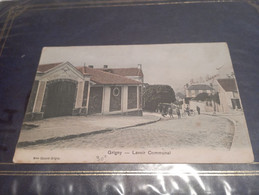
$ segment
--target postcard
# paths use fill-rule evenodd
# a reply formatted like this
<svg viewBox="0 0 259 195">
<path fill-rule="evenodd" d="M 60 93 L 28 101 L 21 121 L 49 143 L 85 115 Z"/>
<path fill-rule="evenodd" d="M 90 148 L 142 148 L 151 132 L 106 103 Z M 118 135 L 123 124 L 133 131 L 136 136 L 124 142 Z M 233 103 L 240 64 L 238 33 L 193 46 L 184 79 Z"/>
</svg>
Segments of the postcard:
<svg viewBox="0 0 259 195">
<path fill-rule="evenodd" d="M 253 162 L 254 158 L 237 83 L 227 43 L 217 43 L 148 44 L 144 45 L 120 45 L 53 47 L 43 47 L 38 67 L 13 160 L 16 163 L 246 163 Z"/>
</svg>

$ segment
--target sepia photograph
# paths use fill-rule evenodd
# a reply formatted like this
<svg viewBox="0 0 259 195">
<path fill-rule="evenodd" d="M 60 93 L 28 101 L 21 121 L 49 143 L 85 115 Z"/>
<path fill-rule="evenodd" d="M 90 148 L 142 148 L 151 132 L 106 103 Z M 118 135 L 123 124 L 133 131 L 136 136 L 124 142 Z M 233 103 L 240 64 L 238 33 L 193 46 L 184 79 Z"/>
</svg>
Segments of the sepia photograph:
<svg viewBox="0 0 259 195">
<path fill-rule="evenodd" d="M 23 122 L 13 161 L 17 163 L 246 163 L 253 162 L 254 158 L 239 92 L 229 50 L 227 43 L 221 42 L 214 43 L 196 43 L 166 44 L 89 46 L 43 47 Z"/>
</svg>

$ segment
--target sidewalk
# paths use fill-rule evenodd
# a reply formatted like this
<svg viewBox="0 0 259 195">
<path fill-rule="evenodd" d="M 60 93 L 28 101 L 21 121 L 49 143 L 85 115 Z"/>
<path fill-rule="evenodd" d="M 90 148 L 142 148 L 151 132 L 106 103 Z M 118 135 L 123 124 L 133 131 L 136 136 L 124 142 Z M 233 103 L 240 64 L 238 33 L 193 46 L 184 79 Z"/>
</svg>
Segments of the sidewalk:
<svg viewBox="0 0 259 195">
<path fill-rule="evenodd" d="M 160 120 L 160 116 L 150 113 L 144 113 L 144 116 L 123 116 L 119 115 L 93 116 L 70 116 L 51 118 L 33 122 L 25 122 L 23 127 L 31 127 L 30 129 L 22 128 L 17 146 L 23 147 L 23 146 L 40 144 L 79 137 L 89 135 L 114 131 L 112 130 L 120 129 L 148 124 L 156 122 Z"/>
<path fill-rule="evenodd" d="M 220 117 L 226 118 L 231 121 L 232 121 L 233 124 L 235 129 L 235 133 L 233 138 L 232 147 L 233 148 L 250 147 L 250 141 L 249 134 L 244 113 L 240 111 L 234 111 L 236 112 L 226 113 L 221 113 L 217 112 L 216 114 L 211 113 L 206 115 L 208 115 Z"/>
</svg>

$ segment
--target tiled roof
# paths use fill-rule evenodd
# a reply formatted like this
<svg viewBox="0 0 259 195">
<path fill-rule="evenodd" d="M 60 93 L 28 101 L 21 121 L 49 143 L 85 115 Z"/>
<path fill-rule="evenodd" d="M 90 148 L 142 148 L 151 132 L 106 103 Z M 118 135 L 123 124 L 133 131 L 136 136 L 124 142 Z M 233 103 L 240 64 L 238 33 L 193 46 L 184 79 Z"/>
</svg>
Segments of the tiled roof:
<svg viewBox="0 0 259 195">
<path fill-rule="evenodd" d="M 195 85 L 190 85 L 192 86 L 188 87 L 188 90 L 213 90 L 213 88 L 208 85 L 204 84 L 197 84 Z"/>
<path fill-rule="evenodd" d="M 230 79 L 228 78 L 226 79 L 219 79 L 217 80 L 218 82 L 226 92 L 237 92 L 237 88 L 236 84 L 235 79 L 230 78 Z"/>
<path fill-rule="evenodd" d="M 58 63 L 44 64 L 38 66 L 37 72 L 38 71 L 44 73 L 45 72 L 63 63 L 64 62 L 60 62 Z"/>
<path fill-rule="evenodd" d="M 140 84 L 142 83 L 128 78 L 127 77 L 116 74 L 110 73 L 111 72 L 102 71 L 101 69 L 97 69 L 86 67 L 75 67 L 84 74 L 86 74 L 90 75 L 90 79 L 94 82 L 98 84 L 132 84 L 137 85 L 135 84 Z"/>
<path fill-rule="evenodd" d="M 76 68 L 85 75 L 89 75 L 91 80 L 96 83 L 99 84 L 131 84 L 133 85 L 140 84 L 142 83 L 132 79 L 130 79 L 124 76 L 135 76 L 136 71 L 135 69 L 140 70 L 137 68 L 133 68 L 117 69 L 114 71 L 118 73 L 119 74 L 104 71 L 101 69 L 97 69 L 86 67 L 74 67 Z M 63 63 L 59 62 L 61 63 L 56 63 L 39 65 L 37 71 L 43 73 Z M 125 75 L 126 74 L 132 74 L 130 75 Z M 142 75 L 143 74 L 141 70 L 140 69 Z M 124 75 L 120 75 L 123 74 L 125 74 Z M 113 70 L 115 69 L 110 69 Z"/>
<path fill-rule="evenodd" d="M 143 73 L 141 69 L 137 68 L 109 68 L 105 69 L 99 69 L 101 70 L 109 72 L 123 76 L 139 76 L 143 77 Z"/>
</svg>

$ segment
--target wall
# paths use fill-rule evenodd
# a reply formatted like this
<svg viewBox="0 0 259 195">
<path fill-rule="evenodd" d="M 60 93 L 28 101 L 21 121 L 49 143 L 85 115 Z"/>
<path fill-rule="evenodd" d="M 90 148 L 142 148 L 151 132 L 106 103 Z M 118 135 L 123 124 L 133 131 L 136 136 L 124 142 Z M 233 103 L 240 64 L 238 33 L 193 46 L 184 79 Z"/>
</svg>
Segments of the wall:
<svg viewBox="0 0 259 195">
<path fill-rule="evenodd" d="M 50 70 L 45 73 L 37 73 L 36 76 L 35 80 L 38 84 L 38 86 L 34 86 L 33 89 L 32 98 L 34 97 L 34 99 L 30 100 L 29 111 L 32 111 L 31 116 L 27 117 L 28 120 L 40 119 L 43 118 L 44 114 L 43 104 L 46 90 L 46 84 L 51 81 L 58 80 L 69 80 L 73 81 L 77 83 L 76 98 L 74 105 L 73 112 L 70 114 L 77 115 L 82 113 L 87 114 L 87 106 L 88 108 L 87 102 L 83 107 L 84 91 L 84 87 L 85 81 L 90 81 L 90 77 L 85 77 L 76 69 L 69 63 L 65 63 L 63 64 L 58 66 Z M 33 101 L 33 106 L 32 104 Z M 35 115 L 36 117 L 33 116 Z"/>
<path fill-rule="evenodd" d="M 138 86 L 129 86 L 125 85 L 117 86 L 112 86 L 108 85 L 103 87 L 103 93 L 102 110 L 102 114 L 127 114 L 127 113 L 135 111 L 140 110 L 140 91 L 140 87 Z M 120 95 L 119 93 L 117 97 L 113 95 L 113 91 L 117 87 L 120 91 Z M 129 102 L 130 99 L 134 99 L 133 100 Z M 135 88 L 133 93 L 132 89 Z M 129 93 L 130 90 L 130 95 Z"/>
</svg>

